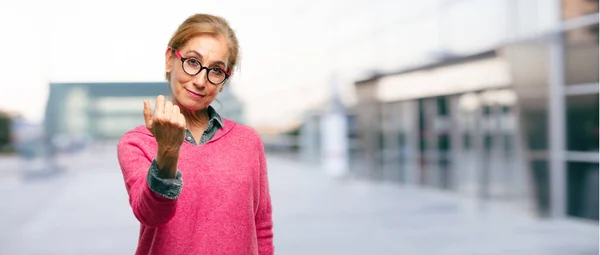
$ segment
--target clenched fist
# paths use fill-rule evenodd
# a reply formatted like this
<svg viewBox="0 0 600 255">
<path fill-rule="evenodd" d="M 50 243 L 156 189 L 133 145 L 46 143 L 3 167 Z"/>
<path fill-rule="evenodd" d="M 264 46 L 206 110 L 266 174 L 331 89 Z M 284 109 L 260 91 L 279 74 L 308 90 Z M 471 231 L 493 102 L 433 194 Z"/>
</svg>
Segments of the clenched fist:
<svg viewBox="0 0 600 255">
<path fill-rule="evenodd" d="M 184 140 L 186 127 L 186 121 L 178 106 L 169 101 L 165 102 L 165 98 L 162 94 L 156 97 L 156 104 L 153 116 L 149 101 L 144 100 L 144 109 L 143 113 L 147 129 L 153 134 L 158 145 L 157 160 L 157 164 L 166 177 L 174 177 L 176 170 L 177 161 L 179 154 L 179 150 Z"/>
<path fill-rule="evenodd" d="M 165 102 L 165 99 L 163 95 L 159 95 L 156 99 L 156 103 L 154 115 L 152 115 L 151 107 L 148 101 L 144 101 L 144 115 L 146 126 L 154 135 L 159 147 L 172 148 L 179 148 L 183 142 L 185 136 L 186 124 L 185 119 L 178 106 L 169 101 Z"/>
</svg>

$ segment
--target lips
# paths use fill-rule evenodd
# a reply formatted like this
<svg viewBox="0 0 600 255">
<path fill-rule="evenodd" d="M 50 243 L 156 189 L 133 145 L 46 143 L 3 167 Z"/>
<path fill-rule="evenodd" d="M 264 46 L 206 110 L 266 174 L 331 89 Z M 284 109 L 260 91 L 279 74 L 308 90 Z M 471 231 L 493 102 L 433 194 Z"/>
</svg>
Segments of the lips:
<svg viewBox="0 0 600 255">
<path fill-rule="evenodd" d="M 186 91 L 192 95 L 198 97 L 203 97 L 206 96 L 198 93 L 192 92 L 194 91 L 188 90 L 186 87 Z"/>
</svg>

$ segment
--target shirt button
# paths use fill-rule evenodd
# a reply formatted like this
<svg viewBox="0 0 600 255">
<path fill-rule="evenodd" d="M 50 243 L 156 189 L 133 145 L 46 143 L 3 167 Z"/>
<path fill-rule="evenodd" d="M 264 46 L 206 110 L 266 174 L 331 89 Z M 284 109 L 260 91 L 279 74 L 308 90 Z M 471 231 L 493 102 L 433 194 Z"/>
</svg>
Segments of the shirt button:
<svg viewBox="0 0 600 255">
<path fill-rule="evenodd" d="M 188 136 L 187 138 L 186 136 L 186 140 L 190 141 L 191 139 L 192 138 Z"/>
</svg>

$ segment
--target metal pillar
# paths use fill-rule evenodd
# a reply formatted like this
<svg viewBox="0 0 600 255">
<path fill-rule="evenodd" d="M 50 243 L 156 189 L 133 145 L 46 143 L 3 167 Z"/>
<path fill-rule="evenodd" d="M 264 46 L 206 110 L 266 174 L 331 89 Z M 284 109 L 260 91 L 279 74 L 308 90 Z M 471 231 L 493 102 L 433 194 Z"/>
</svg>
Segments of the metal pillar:
<svg viewBox="0 0 600 255">
<path fill-rule="evenodd" d="M 549 147 L 550 190 L 550 212 L 552 217 L 563 217 L 566 213 L 566 181 L 565 142 L 566 110 L 565 106 L 564 45 L 562 31 L 551 35 L 549 47 L 549 66 L 548 79 L 549 83 L 548 96 L 548 119 L 549 127 L 548 131 Z M 555 8 L 558 8 L 556 19 L 562 24 L 562 0 L 555 0 Z"/>
<path fill-rule="evenodd" d="M 561 217 L 565 215 L 566 199 L 565 134 L 565 127 L 566 121 L 565 114 L 565 97 L 564 64 L 564 49 L 563 40 L 560 33 L 552 36 L 549 48 L 549 98 L 548 103 L 549 129 L 548 133 L 549 143 L 549 155 L 550 177 L 551 215 L 554 217 Z"/>
</svg>

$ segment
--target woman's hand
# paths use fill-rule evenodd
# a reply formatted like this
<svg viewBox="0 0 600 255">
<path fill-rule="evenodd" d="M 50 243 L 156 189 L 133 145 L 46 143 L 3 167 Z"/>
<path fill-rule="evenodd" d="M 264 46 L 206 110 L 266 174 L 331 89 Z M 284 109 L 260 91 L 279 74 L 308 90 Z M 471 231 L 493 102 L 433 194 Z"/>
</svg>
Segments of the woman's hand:
<svg viewBox="0 0 600 255">
<path fill-rule="evenodd" d="M 186 127 L 185 119 L 178 106 L 169 101 L 165 102 L 163 94 L 156 97 L 156 104 L 153 116 L 150 103 L 144 99 L 144 115 L 146 126 L 154 136 L 158 145 L 157 158 L 156 158 L 159 169 L 162 175 L 167 178 L 175 178 L 176 174 L 177 162 L 180 148 L 184 140 Z"/>
</svg>

